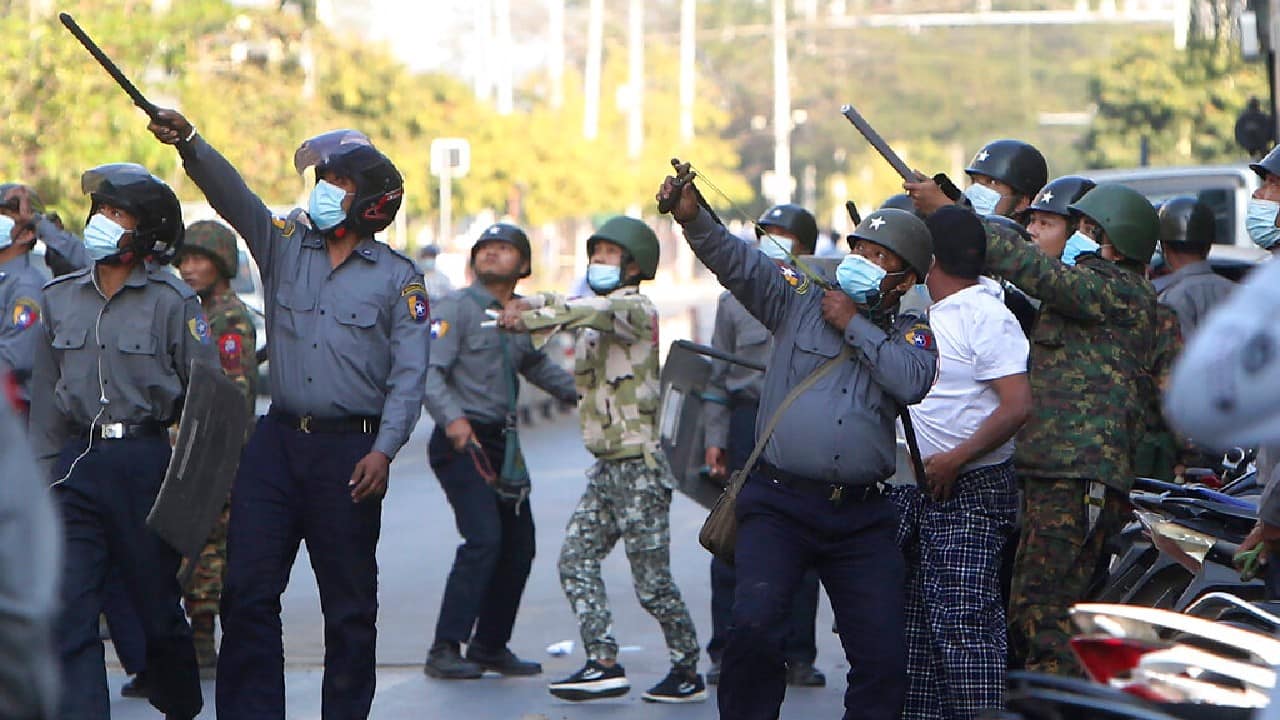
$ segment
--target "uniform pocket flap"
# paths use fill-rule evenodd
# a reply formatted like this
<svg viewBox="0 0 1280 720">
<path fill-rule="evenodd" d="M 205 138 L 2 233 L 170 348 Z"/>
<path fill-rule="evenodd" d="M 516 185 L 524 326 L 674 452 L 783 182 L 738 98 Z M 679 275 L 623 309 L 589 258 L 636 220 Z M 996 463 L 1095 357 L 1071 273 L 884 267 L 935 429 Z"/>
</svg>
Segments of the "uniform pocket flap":
<svg viewBox="0 0 1280 720">
<path fill-rule="evenodd" d="M 66 328 L 57 330 L 52 341 L 52 347 L 55 349 L 75 349 L 83 347 L 85 343 L 87 335 L 87 328 Z"/>
<path fill-rule="evenodd" d="M 804 335 L 796 336 L 795 343 L 796 347 L 803 352 L 810 353 L 826 358 L 832 358 L 839 354 L 844 342 L 842 337 L 834 335 L 824 334 L 817 337 L 809 337 Z"/>
<path fill-rule="evenodd" d="M 278 304 L 287 309 L 297 311 L 309 311 L 314 309 L 317 299 L 314 294 L 304 293 L 301 289 L 294 286 L 283 286 L 276 291 L 276 299 Z"/>
<path fill-rule="evenodd" d="M 124 331 L 118 338 L 118 347 L 121 352 L 129 354 L 154 354 L 156 342 L 154 336 L 147 330 Z"/>
<path fill-rule="evenodd" d="M 378 308 L 371 304 L 362 303 L 344 307 L 334 313 L 339 323 L 363 328 L 371 327 L 377 322 L 378 314 Z"/>
</svg>

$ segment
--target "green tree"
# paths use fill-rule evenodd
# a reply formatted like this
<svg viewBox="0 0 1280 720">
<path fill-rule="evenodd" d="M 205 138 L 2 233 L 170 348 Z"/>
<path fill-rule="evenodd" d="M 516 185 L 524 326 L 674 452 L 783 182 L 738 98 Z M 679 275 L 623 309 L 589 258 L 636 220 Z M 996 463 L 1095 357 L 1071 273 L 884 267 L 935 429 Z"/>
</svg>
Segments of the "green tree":
<svg viewBox="0 0 1280 720">
<path fill-rule="evenodd" d="M 1208 42 L 1193 42 L 1186 51 L 1178 51 L 1167 42 L 1145 41 L 1129 44 L 1107 62 L 1096 64 L 1089 90 L 1098 112 L 1080 147 L 1090 168 L 1138 165 L 1142 137 L 1148 138 L 1151 164 L 1168 165 L 1237 162 L 1244 158 L 1244 151 L 1234 143 L 1234 122 L 1250 96 L 1267 97 L 1265 70 L 1259 65 L 1244 63 L 1229 46 Z"/>
</svg>

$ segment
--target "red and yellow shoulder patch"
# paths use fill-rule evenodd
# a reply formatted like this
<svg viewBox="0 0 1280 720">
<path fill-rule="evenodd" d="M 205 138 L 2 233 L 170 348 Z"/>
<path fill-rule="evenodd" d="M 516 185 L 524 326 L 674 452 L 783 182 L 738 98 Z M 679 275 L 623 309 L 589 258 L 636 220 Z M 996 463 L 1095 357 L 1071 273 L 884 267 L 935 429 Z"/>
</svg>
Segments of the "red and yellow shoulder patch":
<svg viewBox="0 0 1280 720">
<path fill-rule="evenodd" d="M 935 341 L 931 330 L 927 323 L 916 323 L 910 327 L 904 336 L 905 341 L 921 349 L 932 350 L 935 346 Z"/>
<path fill-rule="evenodd" d="M 39 322 L 41 313 L 39 303 L 34 299 L 27 297 L 21 297 L 15 302 L 11 317 L 11 322 L 17 329 L 22 330 L 29 328 Z"/>
</svg>

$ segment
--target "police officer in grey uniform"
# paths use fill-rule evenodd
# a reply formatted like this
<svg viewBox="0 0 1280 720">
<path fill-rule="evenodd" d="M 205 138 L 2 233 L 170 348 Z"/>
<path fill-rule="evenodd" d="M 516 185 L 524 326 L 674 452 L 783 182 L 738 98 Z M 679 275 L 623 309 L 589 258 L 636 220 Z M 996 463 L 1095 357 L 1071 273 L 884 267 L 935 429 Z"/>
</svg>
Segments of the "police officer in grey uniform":
<svg viewBox="0 0 1280 720">
<path fill-rule="evenodd" d="M 1181 196 L 1169 199 L 1162 204 L 1158 213 L 1160 224 L 1160 246 L 1165 262 L 1172 272 L 1153 281 L 1159 301 L 1173 308 L 1178 317 L 1183 337 L 1188 339 L 1211 309 L 1227 297 L 1236 286 L 1234 282 L 1217 274 L 1207 260 L 1216 232 L 1216 221 L 1212 209 L 1192 196 Z"/>
<path fill-rule="evenodd" d="M 754 434 L 763 374 L 755 369 L 715 359 L 707 386 L 703 413 L 705 429 L 705 461 L 713 477 L 724 480 L 744 465 L 754 445 Z M 815 571 L 805 573 L 789 618 L 790 627 L 785 648 L 788 685 L 819 687 L 825 686 L 825 676 L 813 666 L 816 658 L 815 628 L 818 599 L 818 580 Z M 726 290 L 718 300 L 711 342 L 712 347 L 760 364 L 766 364 L 771 347 L 770 333 Z M 812 257 L 818 234 L 816 220 L 807 210 L 791 203 L 768 208 L 757 221 L 761 249 L 780 263 L 787 262 L 785 253 L 773 252 L 784 246 L 795 255 Z M 710 571 L 713 633 L 706 649 L 712 663 L 706 682 L 718 684 L 721 658 L 731 619 L 735 578 L 733 566 L 713 556 Z"/>
<path fill-rule="evenodd" d="M 167 428 L 178 419 L 192 362 L 219 365 L 196 294 L 177 277 L 145 261 L 168 262 L 179 248 L 184 228 L 177 198 L 169 187 L 136 164 L 112 164 L 87 171 L 81 185 L 93 200 L 83 242 L 95 265 L 51 281 L 44 289 L 42 305 L 45 315 L 32 378 L 31 435 L 38 459 L 49 469 L 63 520 L 66 548 L 58 638 L 64 682 L 62 718 L 104 718 L 110 715 L 102 643 L 97 634 L 103 587 L 109 572 L 119 572 L 142 621 L 148 666 L 154 670 L 150 702 L 170 718 L 193 718 L 202 708 L 198 669 L 176 577 L 180 555 L 146 527 L 145 520 L 163 481 L 170 455 Z"/>
<path fill-rule="evenodd" d="M 265 289 L 272 391 L 272 409 L 258 423 L 245 451 L 233 489 L 227 565 L 221 610 L 224 632 L 218 667 L 217 704 L 220 717 L 238 720 L 285 715 L 280 603 L 300 541 L 306 541 L 327 622 L 322 698 L 325 717 L 366 718 L 374 695 L 377 600 L 376 548 L 390 461 L 407 440 L 419 416 L 429 350 L 429 307 L 421 274 L 412 261 L 372 237 L 391 223 L 401 204 L 404 183 L 394 165 L 359 132 L 341 129 L 306 140 L 294 155 L 299 174 L 314 166 L 317 183 L 306 211 L 297 209 L 284 219 L 275 218 L 234 169 L 179 113 L 165 109 L 149 127 L 160 141 L 177 146 L 187 172 L 220 215 L 244 237 L 260 269 Z"/>
<path fill-rule="evenodd" d="M 24 404 L 30 399 L 28 389 L 41 317 L 40 294 L 46 278 L 33 265 L 30 259 L 30 252 L 36 240 L 33 229 L 21 222 L 20 205 L 27 192 L 23 186 L 11 183 L 0 184 L 0 365 L 11 369 L 21 390 Z"/>
<path fill-rule="evenodd" d="M 899 298 L 925 274 L 932 258 L 930 233 L 918 216 L 892 209 L 873 212 L 855 231 L 854 253 L 842 260 L 835 274 L 840 290 L 824 291 L 814 282 L 789 283 L 787 275 L 758 251 L 739 242 L 699 207 L 691 182 L 679 189 L 669 176 L 659 193 L 660 200 L 681 192 L 672 210 L 694 252 L 741 303 L 772 332 L 774 344 L 765 377 L 757 423 L 758 434 L 790 390 L 829 360 L 838 364 L 788 406 L 737 499 L 736 583 L 732 628 L 723 656 L 719 695 L 720 715 L 737 719 L 777 718 L 785 690 L 784 644 L 787 612 L 804 571 L 814 567 L 829 595 L 850 667 L 844 718 L 897 718 L 905 693 L 904 602 L 905 563 L 895 541 L 898 514 L 883 494 L 883 482 L 894 473 L 896 463 L 895 420 L 902 406 L 922 400 L 936 375 L 937 357 L 932 335 L 924 318 L 893 315 Z"/>
<path fill-rule="evenodd" d="M 517 372 L 564 403 L 576 403 L 577 393 L 572 375 L 534 347 L 528 335 L 498 332 L 492 315 L 515 298 L 515 284 L 531 272 L 531 248 L 526 233 L 512 224 L 500 223 L 489 226 L 472 246 L 470 262 L 476 281 L 437 303 L 432 318 L 433 350 L 427 376 L 424 406 L 436 422 L 428 450 L 430 463 L 454 512 L 458 533 L 463 537 L 447 581 L 425 672 L 437 678 L 479 678 L 486 668 L 507 675 L 533 675 L 541 672 L 541 664 L 519 658 L 507 648 L 535 552 L 534 524 L 529 500 L 528 474 L 516 452 L 514 398 L 519 384 Z M 460 656 L 459 644 L 467 643 L 466 658 Z M 515 444 L 507 455 L 509 440 Z"/>
</svg>

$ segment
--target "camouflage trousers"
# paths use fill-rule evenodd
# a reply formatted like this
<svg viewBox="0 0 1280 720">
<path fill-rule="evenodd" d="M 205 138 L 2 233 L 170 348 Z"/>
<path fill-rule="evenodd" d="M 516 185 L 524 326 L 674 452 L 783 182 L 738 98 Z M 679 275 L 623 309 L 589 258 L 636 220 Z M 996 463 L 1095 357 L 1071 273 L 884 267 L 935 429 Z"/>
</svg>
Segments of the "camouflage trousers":
<svg viewBox="0 0 1280 720">
<path fill-rule="evenodd" d="M 672 479 L 667 459 L 658 453 L 649 463 L 643 458 L 620 460 L 599 460 L 587 471 L 588 485 L 568 523 L 558 565 L 562 587 L 579 622 L 584 648 L 590 660 L 615 660 L 619 647 L 613 635 L 612 619 L 599 564 L 621 539 L 630 565 L 635 593 L 642 606 L 661 626 L 673 666 L 693 670 L 700 652 L 692 619 L 671 575 L 669 513 Z"/>
<path fill-rule="evenodd" d="M 1070 606 L 1083 600 L 1103 558 L 1107 541 L 1122 528 L 1124 497 L 1109 488 L 1095 524 L 1090 528 L 1087 480 L 1025 477 L 1023 482 L 1022 533 L 1014 564 L 1009 607 L 1009 641 L 1012 666 L 1046 673 L 1080 675 L 1084 672 L 1068 646 L 1072 631 L 1068 615 Z"/>
<path fill-rule="evenodd" d="M 227 531 L 230 505 L 228 501 L 210 534 L 209 538 L 199 557 L 191 580 L 185 592 L 185 604 L 188 616 L 193 617 L 203 614 L 216 615 L 219 608 L 226 562 Z"/>
</svg>

